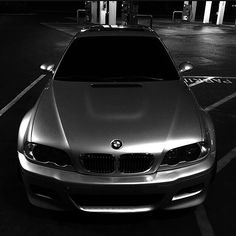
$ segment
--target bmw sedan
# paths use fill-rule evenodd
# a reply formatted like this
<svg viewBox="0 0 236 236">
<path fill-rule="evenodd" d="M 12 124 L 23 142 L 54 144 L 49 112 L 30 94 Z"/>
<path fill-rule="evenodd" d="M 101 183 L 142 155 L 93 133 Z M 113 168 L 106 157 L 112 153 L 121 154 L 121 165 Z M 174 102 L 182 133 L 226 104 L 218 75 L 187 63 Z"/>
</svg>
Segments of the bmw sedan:
<svg viewBox="0 0 236 236">
<path fill-rule="evenodd" d="M 23 180 L 29 201 L 36 206 L 57 210 L 69 210 L 76 209 L 88 212 L 143 212 L 158 209 L 181 209 L 195 206 L 202 203 L 206 197 L 208 187 L 214 176 L 216 168 L 215 153 L 216 153 L 214 128 L 210 117 L 198 104 L 194 96 L 181 77 L 181 73 L 192 68 L 191 63 L 182 63 L 177 69 L 166 48 L 157 34 L 149 28 L 138 26 L 118 26 L 101 25 L 83 28 L 71 41 L 57 67 L 51 64 L 42 64 L 41 69 L 52 76 L 33 108 L 24 117 L 19 128 L 18 143 L 18 156 Z"/>
</svg>

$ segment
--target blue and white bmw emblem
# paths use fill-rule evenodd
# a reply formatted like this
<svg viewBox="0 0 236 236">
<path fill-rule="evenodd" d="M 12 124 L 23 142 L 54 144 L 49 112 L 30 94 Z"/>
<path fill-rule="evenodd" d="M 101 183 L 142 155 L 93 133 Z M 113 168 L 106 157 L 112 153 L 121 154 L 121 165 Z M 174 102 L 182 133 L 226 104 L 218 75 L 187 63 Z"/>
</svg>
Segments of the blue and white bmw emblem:
<svg viewBox="0 0 236 236">
<path fill-rule="evenodd" d="M 118 149 L 122 146 L 122 142 L 121 141 L 116 139 L 115 141 L 114 139 L 111 143 L 111 147 L 114 149 Z"/>
</svg>

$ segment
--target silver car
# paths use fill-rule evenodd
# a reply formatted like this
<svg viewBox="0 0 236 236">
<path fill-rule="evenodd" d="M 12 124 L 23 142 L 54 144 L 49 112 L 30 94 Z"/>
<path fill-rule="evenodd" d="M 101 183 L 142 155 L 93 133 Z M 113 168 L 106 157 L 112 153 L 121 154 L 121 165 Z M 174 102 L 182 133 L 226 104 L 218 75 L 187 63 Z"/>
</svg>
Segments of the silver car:
<svg viewBox="0 0 236 236">
<path fill-rule="evenodd" d="M 49 64 L 42 64 L 41 69 L 53 75 L 35 105 L 24 117 L 19 128 L 18 147 L 18 156 L 24 183 L 29 200 L 33 205 L 56 210 L 68 210 L 77 209 L 88 212 L 143 212 L 158 209 L 180 209 L 195 206 L 202 203 L 206 197 L 208 186 L 214 176 L 216 168 L 215 153 L 215 136 L 212 122 L 208 114 L 200 108 L 194 96 L 179 74 L 192 68 L 191 63 L 182 63 L 177 70 L 167 50 L 157 34 L 151 29 L 139 26 L 116 26 L 100 25 L 82 29 L 73 39 L 56 68 Z"/>
</svg>

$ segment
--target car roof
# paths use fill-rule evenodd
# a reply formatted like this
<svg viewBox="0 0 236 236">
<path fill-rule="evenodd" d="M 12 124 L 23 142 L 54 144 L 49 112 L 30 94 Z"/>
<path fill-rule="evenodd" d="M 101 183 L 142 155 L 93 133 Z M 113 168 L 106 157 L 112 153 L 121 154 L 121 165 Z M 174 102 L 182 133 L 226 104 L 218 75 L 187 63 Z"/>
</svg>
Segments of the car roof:
<svg viewBox="0 0 236 236">
<path fill-rule="evenodd" d="M 110 36 L 136 36 L 146 36 L 157 37 L 158 35 L 149 27 L 144 26 L 140 25 L 94 25 L 90 26 L 87 26 L 83 28 L 77 33 L 75 37 L 92 36 L 105 36 L 103 35 Z"/>
</svg>

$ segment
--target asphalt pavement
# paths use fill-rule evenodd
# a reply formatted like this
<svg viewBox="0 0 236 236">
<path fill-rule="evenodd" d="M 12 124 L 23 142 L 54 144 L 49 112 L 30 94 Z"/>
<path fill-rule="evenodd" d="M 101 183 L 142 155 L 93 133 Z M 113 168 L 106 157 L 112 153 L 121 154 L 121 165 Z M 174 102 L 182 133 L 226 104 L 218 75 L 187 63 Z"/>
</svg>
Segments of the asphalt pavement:
<svg viewBox="0 0 236 236">
<path fill-rule="evenodd" d="M 1 150 L 0 183 L 1 188 L 0 201 L 0 235 L 112 235 L 146 235 L 150 234 L 159 235 L 236 235 L 236 226 L 234 222 L 236 217 L 236 193 L 235 189 L 236 181 L 236 175 L 234 175 L 236 168 L 235 152 L 236 142 L 236 98 L 235 94 L 236 90 L 236 29 L 232 27 L 207 25 L 174 23 L 155 20 L 153 29 L 157 31 L 170 51 L 176 64 L 185 61 L 190 61 L 196 66 L 192 72 L 186 74 L 185 81 L 191 88 L 201 106 L 209 111 L 215 125 L 217 142 L 217 157 L 219 165 L 217 176 L 209 190 L 209 194 L 205 203 L 196 209 L 172 212 L 159 212 L 141 214 L 115 215 L 103 215 L 79 213 L 67 213 L 47 211 L 31 206 L 28 202 L 22 185 L 17 174 L 17 157 L 16 148 L 18 127 L 23 116 L 34 104 L 49 79 L 46 75 L 41 80 L 0 116 L 0 144 Z M 0 100 L 0 111 L 42 74 L 38 67 L 44 62 L 52 62 L 56 64 L 60 58 L 66 46 L 80 27 L 73 20 L 60 16 L 33 15 L 29 16 L 0 15 L 0 43 L 1 47 L 0 66 L 1 71 Z"/>
</svg>

